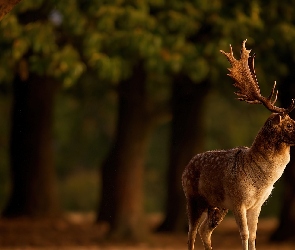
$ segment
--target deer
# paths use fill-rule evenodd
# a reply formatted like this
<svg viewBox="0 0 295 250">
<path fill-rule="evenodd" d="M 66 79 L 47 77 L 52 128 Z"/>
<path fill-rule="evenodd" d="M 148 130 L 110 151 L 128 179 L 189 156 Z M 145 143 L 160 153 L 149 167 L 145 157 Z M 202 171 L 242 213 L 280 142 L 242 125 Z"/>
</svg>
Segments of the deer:
<svg viewBox="0 0 295 250">
<path fill-rule="evenodd" d="M 211 236 L 213 231 L 225 217 L 230 209 L 233 213 L 240 235 L 243 250 L 255 250 L 256 233 L 259 215 L 263 204 L 271 194 L 275 182 L 280 178 L 290 159 L 290 146 L 295 145 L 295 122 L 288 115 L 295 107 L 294 98 L 288 108 L 282 108 L 275 106 L 278 94 L 275 82 L 270 95 L 266 97 L 261 95 L 254 67 L 255 54 L 250 55 L 251 50 L 247 50 L 245 46 L 247 40 L 243 40 L 240 59 L 235 59 L 231 45 L 229 53 L 219 50 L 231 64 L 228 75 L 234 80 L 234 86 L 238 89 L 236 93 L 238 100 L 253 104 L 261 104 L 272 112 L 256 136 L 251 147 L 238 147 L 226 150 L 213 150 L 198 154 L 193 157 L 185 168 L 182 175 L 182 185 L 186 200 L 189 229 L 188 234 L 188 250 L 193 250 L 196 236 L 198 232 L 205 250 L 211 250 Z"/>
</svg>

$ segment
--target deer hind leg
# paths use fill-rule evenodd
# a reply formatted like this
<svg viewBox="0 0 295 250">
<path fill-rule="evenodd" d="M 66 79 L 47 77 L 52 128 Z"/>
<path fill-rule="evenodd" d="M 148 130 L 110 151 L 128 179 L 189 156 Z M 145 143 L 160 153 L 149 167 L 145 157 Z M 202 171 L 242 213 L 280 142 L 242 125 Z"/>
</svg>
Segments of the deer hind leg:
<svg viewBox="0 0 295 250">
<path fill-rule="evenodd" d="M 210 250 L 212 249 L 211 242 L 211 236 L 213 231 L 220 223 L 224 218 L 228 211 L 227 209 L 224 209 L 216 207 L 214 208 L 209 208 L 207 213 L 206 217 L 202 223 L 199 229 L 199 231 L 205 250 Z"/>
<path fill-rule="evenodd" d="M 194 249 L 194 245 L 197 232 L 197 230 L 201 217 L 203 213 L 206 209 L 201 199 L 195 198 L 188 198 L 187 203 L 187 212 L 189 225 L 188 240 L 188 250 L 192 250 Z"/>
</svg>

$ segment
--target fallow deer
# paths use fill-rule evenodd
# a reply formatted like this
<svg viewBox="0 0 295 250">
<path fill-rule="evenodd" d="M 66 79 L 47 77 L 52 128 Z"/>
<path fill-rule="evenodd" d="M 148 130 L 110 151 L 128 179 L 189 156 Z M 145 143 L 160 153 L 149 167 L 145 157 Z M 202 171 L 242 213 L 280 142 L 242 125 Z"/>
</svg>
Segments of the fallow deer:
<svg viewBox="0 0 295 250">
<path fill-rule="evenodd" d="M 238 88 L 237 96 L 239 100 L 254 104 L 262 104 L 272 113 L 258 133 L 251 147 L 239 147 L 227 150 L 210 151 L 198 154 L 193 157 L 185 169 L 182 176 L 182 183 L 187 202 L 187 211 L 189 224 L 188 241 L 188 249 L 193 250 L 196 235 L 198 231 L 206 250 L 212 249 L 211 244 L 211 235 L 213 231 L 226 215 L 228 210 L 232 211 L 239 229 L 243 250 L 255 250 L 255 243 L 258 219 L 262 205 L 269 196 L 273 188 L 274 183 L 280 178 L 290 158 L 290 146 L 295 145 L 295 122 L 287 115 L 295 108 L 294 99 L 287 109 L 275 106 L 278 91 L 275 91 L 275 84 L 268 99 L 261 95 L 254 68 L 254 55 L 250 56 L 251 50 L 247 50 L 245 46 L 246 40 L 242 44 L 241 56 L 239 60 L 235 59 L 231 45 L 229 54 L 221 50 L 232 66 L 229 70 L 229 76 L 235 81 L 234 86 Z M 200 218 L 205 212 L 205 218 L 199 227 Z"/>
</svg>

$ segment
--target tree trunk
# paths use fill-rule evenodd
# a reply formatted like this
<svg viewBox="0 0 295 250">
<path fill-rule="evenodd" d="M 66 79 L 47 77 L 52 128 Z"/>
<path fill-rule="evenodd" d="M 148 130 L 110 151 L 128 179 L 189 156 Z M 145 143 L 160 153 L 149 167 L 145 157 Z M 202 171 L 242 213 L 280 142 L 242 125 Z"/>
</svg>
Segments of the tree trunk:
<svg viewBox="0 0 295 250">
<path fill-rule="evenodd" d="M 31 217 L 42 216 L 51 216 L 56 214 L 58 210 L 56 183 L 53 154 L 52 125 L 54 95 L 56 91 L 57 84 L 49 77 L 41 77 L 31 73 L 25 81 L 20 76 L 16 76 L 13 83 L 13 95 L 12 118 L 10 145 L 11 183 L 11 192 L 9 200 L 6 207 L 3 212 L 3 217 L 8 217 L 27 216 Z"/>
<path fill-rule="evenodd" d="M 144 227 L 144 223 L 142 223 L 143 215 L 143 185 L 144 165 L 149 141 L 153 126 L 151 120 L 148 115 L 145 85 L 146 77 L 141 63 L 135 69 L 133 75 L 129 80 L 121 82 L 119 89 L 119 108 L 118 119 L 114 143 L 102 167 L 102 193 L 100 205 L 98 213 L 98 221 L 105 221 L 109 223 L 111 228 L 111 235 L 118 239 L 127 239 L 136 240 L 142 236 Z"/>
<path fill-rule="evenodd" d="M 185 208 L 185 199 L 182 188 L 181 178 L 184 168 L 195 154 L 203 151 L 204 141 L 204 102 L 209 89 L 209 84 L 205 81 L 199 84 L 194 83 L 186 76 L 181 75 L 176 77 L 173 84 L 172 103 L 172 132 L 170 146 L 169 166 L 167 176 L 168 189 L 165 214 L 166 216 L 164 221 L 157 230 L 160 231 L 183 231 L 187 222 Z"/>
</svg>

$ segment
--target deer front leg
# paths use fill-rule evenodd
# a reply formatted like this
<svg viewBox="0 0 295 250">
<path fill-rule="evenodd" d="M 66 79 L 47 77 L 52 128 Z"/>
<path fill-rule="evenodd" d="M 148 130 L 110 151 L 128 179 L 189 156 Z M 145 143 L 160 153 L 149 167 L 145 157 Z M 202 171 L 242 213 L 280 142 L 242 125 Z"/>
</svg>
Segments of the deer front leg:
<svg viewBox="0 0 295 250">
<path fill-rule="evenodd" d="M 236 222 L 238 226 L 242 243 L 243 250 L 248 250 L 249 231 L 248 229 L 247 222 L 246 209 L 243 207 L 236 207 L 233 211 L 235 218 Z"/>
<path fill-rule="evenodd" d="M 259 215 L 261 210 L 261 206 L 257 206 L 259 207 L 252 208 L 247 211 L 247 217 L 249 233 L 249 250 L 254 250 L 256 249 L 255 245 L 256 235 L 258 220 Z"/>
</svg>

